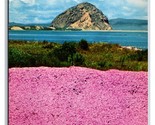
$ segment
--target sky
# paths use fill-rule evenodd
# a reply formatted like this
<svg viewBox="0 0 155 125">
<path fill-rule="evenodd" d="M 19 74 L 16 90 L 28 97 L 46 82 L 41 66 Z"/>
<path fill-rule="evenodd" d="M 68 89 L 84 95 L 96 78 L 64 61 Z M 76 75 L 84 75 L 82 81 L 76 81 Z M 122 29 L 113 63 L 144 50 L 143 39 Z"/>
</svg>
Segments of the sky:
<svg viewBox="0 0 155 125">
<path fill-rule="evenodd" d="M 51 23 L 52 20 L 59 14 L 63 12 L 67 9 L 80 3 L 84 2 L 88 2 L 93 4 L 105 14 L 108 18 L 109 19 L 123 18 L 128 19 L 147 19 L 148 17 L 148 0 L 88 0 L 90 1 L 86 0 L 9 0 L 9 22 L 24 23 Z"/>
</svg>

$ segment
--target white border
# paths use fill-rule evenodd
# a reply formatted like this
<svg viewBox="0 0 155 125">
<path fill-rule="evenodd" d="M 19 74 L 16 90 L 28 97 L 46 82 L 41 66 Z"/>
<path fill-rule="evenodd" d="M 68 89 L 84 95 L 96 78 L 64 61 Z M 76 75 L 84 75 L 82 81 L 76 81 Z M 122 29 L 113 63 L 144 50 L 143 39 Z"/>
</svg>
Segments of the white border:
<svg viewBox="0 0 155 125">
<path fill-rule="evenodd" d="M 7 0 L 1 0 L 0 3 L 1 17 L 0 30 L 1 37 L 0 38 L 0 55 L 1 60 L 0 63 L 0 97 L 1 95 L 0 102 L 0 125 L 2 125 L 7 124 L 6 117 L 7 112 L 6 107 L 6 92 L 5 94 L 6 87 L 7 81 L 6 83 L 7 74 L 6 70 L 7 66 L 6 62 L 7 58 L 5 57 L 6 55 L 6 34 L 5 26 L 7 22 L 6 23 L 6 19 L 5 21 L 7 15 L 6 14 L 6 6 Z M 150 90 L 149 95 L 149 105 L 150 103 L 149 110 L 149 124 L 151 125 L 155 125 L 155 71 L 155 33 L 155 1 L 151 0 L 150 1 L 150 19 L 149 17 L 150 23 L 150 27 L 149 25 L 150 30 L 149 35 L 150 33 L 149 44 L 150 51 L 149 56 L 149 86 Z"/>
<path fill-rule="evenodd" d="M 0 9 L 1 15 L 0 13 L 1 18 L 0 27 L 0 35 L 1 33 L 0 38 L 0 59 L 1 57 L 0 64 L 0 97 L 1 95 L 0 102 L 0 125 L 4 125 L 6 122 L 5 123 L 6 119 L 6 99 L 5 95 L 7 94 L 5 94 L 6 84 L 7 84 L 5 80 L 6 80 L 6 72 L 5 68 L 6 68 L 5 47 L 6 38 L 5 35 L 5 29 L 6 10 L 5 11 L 6 7 L 5 9 L 6 4 L 4 3 L 8 0 L 1 0 L 0 3 Z"/>
<path fill-rule="evenodd" d="M 149 109 L 150 113 L 150 125 L 155 125 L 155 8 L 154 4 L 155 6 L 155 2 L 154 0 L 150 0 L 150 42 L 151 40 L 150 45 L 150 51 L 149 55 L 150 59 L 149 65 L 150 64 L 149 68 L 150 70 L 149 76 L 150 80 L 149 79 L 150 83 L 150 97 L 149 95 L 150 99 L 149 97 L 150 105 Z"/>
</svg>

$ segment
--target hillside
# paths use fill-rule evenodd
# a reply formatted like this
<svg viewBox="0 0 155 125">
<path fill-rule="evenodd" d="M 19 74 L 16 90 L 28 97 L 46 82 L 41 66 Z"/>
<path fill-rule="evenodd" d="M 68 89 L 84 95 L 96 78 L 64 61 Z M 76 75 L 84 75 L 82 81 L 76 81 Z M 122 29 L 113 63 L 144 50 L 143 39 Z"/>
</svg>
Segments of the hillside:
<svg viewBox="0 0 155 125">
<path fill-rule="evenodd" d="M 113 28 L 113 30 L 148 30 L 148 22 L 147 20 L 129 19 L 117 18 L 119 19 L 110 19 L 109 22 L 110 24 Z M 11 27 L 15 26 L 24 27 L 30 26 L 32 31 L 34 28 L 32 28 L 36 26 L 40 26 L 44 27 L 44 29 L 48 30 L 52 30 L 49 28 L 51 24 L 50 23 L 46 23 L 36 24 L 35 23 L 29 24 L 24 24 L 12 22 L 11 23 L 10 21 L 9 26 L 11 30 Z M 26 30 L 28 29 L 22 28 Z"/>
<path fill-rule="evenodd" d="M 86 2 L 82 3 L 81 3 L 76 6 L 70 8 L 65 11 L 57 16 L 52 22 L 51 25 L 51 27 L 53 27 L 57 29 L 73 29 L 90 30 L 111 30 L 112 28 L 109 24 L 108 18 L 103 14 L 103 12 L 90 3 Z"/>
<path fill-rule="evenodd" d="M 113 19 L 109 20 L 110 25 L 113 27 L 113 30 L 148 30 L 148 21 L 146 20 L 134 19 L 130 19 L 116 18 L 118 19 Z"/>
</svg>

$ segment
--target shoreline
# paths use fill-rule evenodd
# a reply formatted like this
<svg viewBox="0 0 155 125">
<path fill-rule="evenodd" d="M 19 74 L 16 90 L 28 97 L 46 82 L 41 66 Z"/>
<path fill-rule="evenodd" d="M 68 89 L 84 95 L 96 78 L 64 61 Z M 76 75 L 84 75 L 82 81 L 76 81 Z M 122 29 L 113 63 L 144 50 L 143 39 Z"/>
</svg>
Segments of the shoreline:
<svg viewBox="0 0 155 125">
<path fill-rule="evenodd" d="M 59 32 L 148 32 L 148 30 L 26 30 L 22 29 L 24 30 L 8 30 L 11 31 L 46 31 Z"/>
<path fill-rule="evenodd" d="M 148 50 L 148 48 L 140 48 L 133 46 L 126 46 L 118 44 L 122 49 L 136 50 L 138 51 L 138 50 L 142 51 L 143 50 Z M 24 42 L 29 43 L 30 42 L 39 43 L 40 41 L 40 43 L 44 41 L 45 40 L 41 41 L 43 40 L 38 41 L 30 40 L 7 40 L 10 42 L 11 41 L 12 42 L 16 42 L 16 41 L 20 42 Z M 104 41 L 97 41 L 93 43 L 91 41 L 90 44 L 94 44 L 97 43 L 97 44 L 101 43 L 102 45 L 102 43 L 107 44 L 112 44 L 113 45 L 118 43 L 111 43 Z M 64 43 L 60 43 L 55 41 L 47 41 L 47 43 L 55 43 L 62 44 Z M 65 42 L 69 42 L 71 41 L 67 41 Z M 80 41 L 75 41 L 78 42 Z"/>
</svg>

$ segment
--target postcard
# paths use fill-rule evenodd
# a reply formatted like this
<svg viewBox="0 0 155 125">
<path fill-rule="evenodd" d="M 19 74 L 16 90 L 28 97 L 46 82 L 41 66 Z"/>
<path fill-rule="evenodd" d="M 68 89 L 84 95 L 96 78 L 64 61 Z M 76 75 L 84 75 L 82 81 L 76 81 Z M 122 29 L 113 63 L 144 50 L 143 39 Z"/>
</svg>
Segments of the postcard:
<svg viewBox="0 0 155 125">
<path fill-rule="evenodd" d="M 8 0 L 8 15 L 9 19 L 8 24 L 8 109 L 8 124 L 11 125 L 148 125 L 148 0 L 118 0 L 116 1 L 108 0 L 24 0 Z"/>
</svg>

